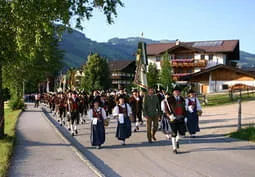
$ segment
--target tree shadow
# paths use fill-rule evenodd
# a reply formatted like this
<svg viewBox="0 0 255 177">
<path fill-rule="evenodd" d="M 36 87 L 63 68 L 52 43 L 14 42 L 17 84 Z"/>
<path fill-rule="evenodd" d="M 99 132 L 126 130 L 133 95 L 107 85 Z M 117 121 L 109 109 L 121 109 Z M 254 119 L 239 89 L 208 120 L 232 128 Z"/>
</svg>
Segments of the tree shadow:
<svg viewBox="0 0 255 177">
<path fill-rule="evenodd" d="M 56 121 L 51 117 L 47 111 L 43 108 L 43 112 L 44 112 L 46 116 L 51 122 L 58 130 L 71 144 L 77 148 L 79 152 L 95 166 L 100 172 L 106 176 L 115 177 L 122 177 L 110 167 L 106 164 L 105 165 L 104 161 L 99 158 L 94 154 L 88 150 L 88 148 L 83 145 L 75 138 L 71 136 L 67 129 L 60 128 L 60 127 Z"/>
</svg>

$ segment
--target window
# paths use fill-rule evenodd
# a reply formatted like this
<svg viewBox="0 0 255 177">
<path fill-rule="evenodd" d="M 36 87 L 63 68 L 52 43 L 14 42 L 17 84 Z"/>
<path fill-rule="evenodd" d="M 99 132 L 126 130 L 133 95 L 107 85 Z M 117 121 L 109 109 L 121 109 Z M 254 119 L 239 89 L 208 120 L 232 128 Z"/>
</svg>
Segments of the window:
<svg viewBox="0 0 255 177">
<path fill-rule="evenodd" d="M 223 84 L 222 87 L 223 90 L 226 90 L 230 87 L 226 84 Z"/>
<path fill-rule="evenodd" d="M 211 55 L 213 54 L 209 55 L 209 61 L 213 60 L 213 55 Z"/>
<path fill-rule="evenodd" d="M 156 56 L 156 60 L 157 62 L 160 61 L 160 56 Z"/>
<path fill-rule="evenodd" d="M 188 73 L 192 73 L 193 71 L 192 67 L 191 69 L 190 67 L 188 70 Z"/>
<path fill-rule="evenodd" d="M 204 60 L 205 59 L 205 55 L 201 55 L 201 60 Z"/>
</svg>

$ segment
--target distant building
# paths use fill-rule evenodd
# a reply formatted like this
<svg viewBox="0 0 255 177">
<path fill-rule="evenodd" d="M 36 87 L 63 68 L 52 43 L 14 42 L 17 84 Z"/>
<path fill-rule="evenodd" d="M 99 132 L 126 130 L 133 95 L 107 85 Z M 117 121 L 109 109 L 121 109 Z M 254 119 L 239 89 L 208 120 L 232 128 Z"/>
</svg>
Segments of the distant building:
<svg viewBox="0 0 255 177">
<path fill-rule="evenodd" d="M 199 93 L 203 94 L 219 92 L 226 91 L 233 87 L 240 86 L 244 86 L 247 88 L 255 88 L 255 75 L 252 74 L 246 71 L 234 67 L 221 64 L 220 65 L 214 66 L 196 73 L 194 73 L 186 77 L 185 80 L 187 80 L 193 85 L 194 89 L 195 90 Z"/>
<path fill-rule="evenodd" d="M 136 65 L 136 61 L 134 60 L 112 60 L 108 62 L 108 63 L 111 74 L 112 86 L 114 88 L 118 88 L 123 87 L 125 88 L 129 86 L 133 83 L 135 74 Z"/>
<path fill-rule="evenodd" d="M 239 40 L 226 40 L 208 41 L 186 42 L 181 42 L 178 40 L 175 41 L 177 42 L 169 43 L 147 44 L 147 55 L 149 63 L 156 63 L 157 69 L 161 70 L 161 62 L 163 58 L 163 55 L 166 51 L 169 55 L 169 62 L 171 63 L 173 70 L 173 80 L 178 81 L 184 76 L 187 76 L 193 73 L 195 73 L 207 68 L 220 64 L 227 65 L 235 65 L 235 62 L 239 60 Z"/>
</svg>

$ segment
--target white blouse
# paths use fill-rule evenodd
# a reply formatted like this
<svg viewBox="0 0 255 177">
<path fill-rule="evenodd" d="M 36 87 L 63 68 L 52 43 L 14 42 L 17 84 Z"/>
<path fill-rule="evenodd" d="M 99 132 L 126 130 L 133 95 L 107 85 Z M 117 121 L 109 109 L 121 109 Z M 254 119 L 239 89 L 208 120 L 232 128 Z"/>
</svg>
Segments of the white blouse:
<svg viewBox="0 0 255 177">
<path fill-rule="evenodd" d="M 119 107 L 117 106 L 115 106 L 113 110 L 113 116 L 117 116 L 119 113 Z M 132 115 L 132 111 L 130 105 L 126 103 L 127 110 L 128 116 L 131 116 Z M 123 108 L 125 108 L 125 104 L 121 105 L 118 106 L 121 106 Z"/>
<path fill-rule="evenodd" d="M 106 119 L 107 118 L 106 113 L 104 109 L 104 108 L 99 107 L 97 110 L 99 113 L 101 108 L 102 114 L 103 119 Z M 88 115 L 89 119 L 93 120 L 94 116 L 93 118 L 93 109 L 91 109 L 88 111 Z"/>
<path fill-rule="evenodd" d="M 196 99 L 196 105 L 197 103 L 196 107 L 197 105 L 197 110 L 200 111 L 202 110 L 199 100 L 195 97 L 193 98 L 186 98 L 185 101 L 185 107 L 187 111 L 189 110 L 188 106 L 189 100 L 193 101 L 193 103 Z"/>
</svg>

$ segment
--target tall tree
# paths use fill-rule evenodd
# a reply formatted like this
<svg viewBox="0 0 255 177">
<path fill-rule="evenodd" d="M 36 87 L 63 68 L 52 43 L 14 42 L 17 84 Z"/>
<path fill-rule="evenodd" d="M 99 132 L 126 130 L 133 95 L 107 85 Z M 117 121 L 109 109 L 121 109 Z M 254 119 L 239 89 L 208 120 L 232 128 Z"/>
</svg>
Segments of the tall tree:
<svg viewBox="0 0 255 177">
<path fill-rule="evenodd" d="M 110 88 L 110 84 L 111 84 L 110 80 L 110 76 L 109 67 L 106 58 L 101 57 L 96 53 L 88 56 L 88 61 L 87 61 L 85 66 L 84 67 L 84 76 L 81 83 L 81 87 L 86 90 L 89 91 L 96 89 L 106 89 Z"/>
<path fill-rule="evenodd" d="M 159 72 L 157 68 L 155 63 L 150 63 L 148 67 L 147 77 L 148 87 L 151 87 L 156 88 L 157 84 L 159 80 Z"/>
<path fill-rule="evenodd" d="M 107 18 L 108 23 L 113 23 L 113 16 L 117 15 L 116 9 L 118 5 L 123 6 L 122 2 L 119 0 L 76 0 L 68 1 L 64 0 L 46 1 L 37 1 L 33 0 L 29 1 L 19 0 L 1 0 L 0 4 L 0 75 L 2 70 L 2 69 L 6 62 L 17 60 L 22 58 L 28 61 L 33 61 L 39 49 L 39 51 L 45 48 L 47 43 L 45 43 L 46 39 L 50 39 L 56 30 L 60 36 L 65 29 L 70 27 L 70 18 L 76 18 L 76 26 L 81 29 L 82 28 L 81 21 L 84 17 L 89 20 L 92 16 L 92 13 L 95 8 L 100 8 Z M 0 77 L 0 138 L 4 138 L 4 112 L 2 94 L 2 77 Z M 46 62 L 49 58 L 49 57 L 47 52 L 43 52 L 43 58 Z M 62 24 L 62 26 L 54 25 L 54 22 L 58 22 Z M 19 57 L 15 57 L 16 54 Z"/>
<path fill-rule="evenodd" d="M 162 65 L 160 73 L 160 83 L 163 87 L 164 88 L 171 92 L 172 90 L 172 81 L 173 83 L 172 76 L 172 68 L 169 60 L 169 56 L 167 52 L 165 52 L 163 56 Z"/>
</svg>

